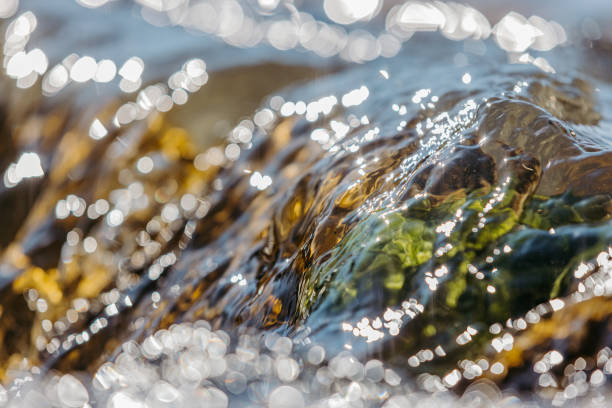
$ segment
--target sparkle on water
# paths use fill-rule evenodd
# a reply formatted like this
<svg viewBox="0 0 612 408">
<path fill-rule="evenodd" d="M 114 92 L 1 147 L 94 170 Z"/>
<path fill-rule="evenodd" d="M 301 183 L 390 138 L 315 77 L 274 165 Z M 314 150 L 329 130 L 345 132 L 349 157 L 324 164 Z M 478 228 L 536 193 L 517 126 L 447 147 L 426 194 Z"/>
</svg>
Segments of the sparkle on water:
<svg viewBox="0 0 612 408">
<path fill-rule="evenodd" d="M 503 321 L 456 320 L 460 327 L 446 327 L 445 321 L 420 327 L 431 316 L 451 319 L 432 298 L 446 296 L 442 308 L 453 309 L 461 296 L 486 296 L 495 316 L 510 290 L 502 268 L 516 252 L 520 256 L 525 239 L 515 228 L 512 210 L 524 212 L 520 228 L 532 227 L 575 243 L 565 226 L 545 203 L 525 204 L 525 197 L 535 192 L 529 173 L 546 174 L 538 159 L 563 169 L 543 146 L 536 161 L 491 145 L 489 135 L 476 140 L 468 134 L 480 120 L 486 134 L 487 121 L 477 115 L 495 115 L 495 98 L 478 97 L 482 84 L 482 71 L 465 71 L 467 55 L 458 51 L 452 61 L 462 71 L 450 81 L 460 94 L 457 102 L 431 88 L 413 89 L 410 94 L 379 98 L 380 86 L 368 76 L 319 91 L 278 95 L 228 132 L 227 143 L 196 152 L 180 128 L 163 128 L 161 115 L 185 104 L 209 81 L 206 61 L 192 57 L 162 82 L 152 83 L 146 72 L 153 64 L 136 55 L 123 60 L 72 53 L 61 58 L 33 45 L 39 18 L 17 0 L 1 1 L 0 17 L 5 20 L 3 69 L 18 89 L 37 89 L 52 101 L 93 82 L 124 96 L 82 126 L 87 143 L 108 147 L 103 159 L 118 167 L 109 185 L 100 188 L 107 196 L 65 187 L 61 180 L 80 180 L 84 170 L 69 160 L 58 165 L 49 152 L 32 153 L 27 144 L 4 172 L 4 187 L 17 190 L 25 179 L 51 180 L 53 205 L 35 207 L 32 232 L 45 209 L 65 229 L 58 267 L 42 268 L 14 245 L 3 251 L 2 278 L 21 271 L 13 283 L 37 321 L 31 340 L 35 350 L 51 360 L 64 358 L 80 346 L 90 344 L 123 316 L 135 316 L 128 330 L 141 335 L 124 341 L 90 376 L 82 373 L 60 374 L 25 359 L 11 362 L 6 388 L 0 386 L 0 406 L 114 407 L 231 406 L 249 405 L 274 407 L 409 406 L 516 404 L 519 398 L 495 385 L 526 361 L 537 382 L 537 397 L 552 404 L 605 405 L 610 390 L 604 386 L 612 373 L 612 350 L 604 345 L 572 359 L 538 337 L 552 326 L 571 340 L 571 316 L 585 316 L 584 308 L 601 308 L 603 322 L 612 312 L 606 300 L 612 295 L 612 250 L 603 216 L 573 212 L 577 218 L 599 223 L 598 251 L 587 255 L 556 279 L 549 299 L 524 305 L 525 310 L 505 315 Z M 477 9 L 458 3 L 366 0 L 323 0 L 321 5 L 325 18 L 294 1 L 178 0 L 134 0 L 141 17 L 153 26 L 176 26 L 217 37 L 232 47 L 251 48 L 265 44 L 281 51 L 297 50 L 357 63 L 395 57 L 418 31 L 438 31 L 449 40 L 466 41 L 463 51 L 479 55 L 489 36 L 513 63 L 533 65 L 544 73 L 555 73 L 553 65 L 539 53 L 565 44 L 569 37 L 559 22 L 510 12 L 494 25 Z M 251 220 L 229 230 L 247 237 L 244 241 L 223 239 L 206 252 L 188 251 L 191 241 L 206 240 L 196 224 L 210 213 L 220 219 L 227 185 L 242 189 L 240 182 L 252 187 L 242 200 L 262 204 L 256 212 L 247 203 L 229 203 Z M 386 268 L 371 252 L 386 251 L 413 273 L 414 296 L 401 297 L 407 276 L 385 275 L 381 294 L 392 294 L 382 310 L 369 307 L 370 295 L 344 275 L 346 248 L 364 282 L 370 280 L 367 262 Z M 307 193 L 298 198 L 291 180 L 307 181 L 316 177 L 332 202 L 307 226 L 317 239 L 298 249 L 286 229 L 308 210 Z M 486 155 L 464 156 L 479 163 L 464 162 L 460 153 L 445 162 L 445 145 L 460 145 L 467 152 L 475 143 L 496 159 L 503 158 L 506 180 L 447 181 L 434 184 L 447 166 L 467 166 L 466 173 L 486 172 Z M 450 218 L 433 219 L 434 226 L 421 221 L 419 213 L 437 207 L 445 196 L 489 187 L 494 190 L 480 197 L 465 196 Z M 405 153 L 400 165 L 390 170 L 391 152 L 366 153 L 370 146 L 410 127 L 418 137 L 418 143 L 392 145 Z M 565 111 L 568 97 L 545 89 L 536 104 L 566 118 L 556 126 L 574 123 L 594 124 L 588 108 L 578 120 Z M 253 270 L 233 264 L 274 255 L 274 272 L 261 270 L 271 284 L 258 286 Z M 309 276 L 295 286 L 297 293 L 283 294 L 282 280 L 299 264 L 298 251 L 313 264 L 298 269 Z M 275 154 L 287 143 L 296 153 L 295 164 L 267 166 L 257 155 Z M 176 324 L 145 322 L 139 310 L 162 320 L 178 299 L 188 305 Z M 260 327 L 285 327 L 278 332 L 249 329 L 225 331 L 218 328 L 221 320 L 256 321 Z M 500 97 L 525 98 L 532 86 L 558 87 L 535 81 L 519 81 Z M 221 276 L 218 293 L 189 283 L 197 273 Z M 78 5 L 111 13 L 117 0 L 75 0 Z M 317 146 L 303 150 L 288 140 L 299 128 Z M 81 269 L 87 271 L 71 295 L 58 285 Z M 458 251 L 487 252 L 477 264 L 456 262 Z M 401 344 L 411 329 L 422 331 L 431 343 Z M 398 71 L 382 65 L 375 71 L 377 79 L 390 85 Z M 221 318 L 215 305 L 189 298 L 190 292 L 216 298 L 226 316 Z M 551 178 L 536 192 L 557 198 L 552 185 L 570 185 Z M 390 344 L 402 361 L 392 360 L 373 345 Z M 484 294 L 470 295 L 455 272 L 476 285 Z M 137 140 L 148 131 L 159 136 L 157 148 Z M 382 242 L 389 226 L 401 230 L 401 240 Z M 281 219 L 267 231 L 261 227 L 268 211 Z M 23 131 L 25 144 L 31 131 L 44 125 L 33 120 Z M 350 161 L 344 180 L 335 180 L 342 161 Z M 71 130 L 59 150 L 78 145 Z M 216 221 L 206 223 L 212 238 L 221 236 Z M 186 183 L 165 176 L 171 171 L 183 172 Z M 594 190 L 609 195 L 609 177 Z M 159 280 L 168 285 L 153 291 L 144 288 Z M 199 182 L 177 162 L 198 170 Z M 462 248 L 458 233 L 476 241 Z M 377 19 L 383 23 L 366 30 L 363 25 Z M 287 303 L 296 309 L 297 317 L 287 316 Z M 343 224 L 356 230 L 357 245 Z M 337 304 L 351 305 L 348 312 L 337 312 Z M 370 176 L 379 168 L 373 194 Z M 261 198 L 275 195 L 284 198 L 270 203 Z M 304 163 L 314 159 L 314 176 Z M 599 29 L 594 21 L 586 29 L 591 34 Z M 559 292 L 571 277 L 571 290 Z M 210 321 L 199 318 L 209 308 Z M 419 375 L 405 376 L 407 366 Z M 366 356 L 372 349 L 382 360 Z M 573 82 L 578 94 L 585 88 Z M 535 128 L 537 137 L 547 128 Z"/>
</svg>

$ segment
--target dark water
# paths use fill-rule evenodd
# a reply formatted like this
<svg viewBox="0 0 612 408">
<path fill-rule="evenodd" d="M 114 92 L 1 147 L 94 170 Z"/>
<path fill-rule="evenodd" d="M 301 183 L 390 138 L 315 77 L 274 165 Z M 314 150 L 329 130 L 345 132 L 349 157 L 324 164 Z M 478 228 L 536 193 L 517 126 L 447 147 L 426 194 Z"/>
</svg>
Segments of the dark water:
<svg viewBox="0 0 612 408">
<path fill-rule="evenodd" d="M 3 244 L 0 366 L 5 380 L 42 371 L 99 373 L 92 384 L 89 376 L 80 377 L 100 406 L 134 406 L 116 396 L 145 401 L 152 407 L 212 401 L 211 389 L 229 391 L 233 404 L 274 404 L 266 395 L 283 383 L 295 385 L 276 399 L 298 392 L 308 403 L 339 395 L 347 402 L 378 406 L 394 395 L 425 399 L 420 393 L 452 389 L 459 393 L 479 378 L 494 381 L 501 390 L 512 390 L 544 403 L 599 403 L 609 388 L 611 345 L 612 141 L 612 92 L 606 67 L 611 57 L 604 41 L 558 48 L 544 55 L 555 74 L 529 64 L 512 64 L 492 40 L 467 44 L 424 33 L 416 34 L 395 57 L 355 66 L 335 59 L 308 61 L 299 52 L 283 58 L 257 47 L 244 52 L 258 58 L 248 66 L 227 60 L 240 52 L 223 48 L 209 81 L 184 106 L 112 129 L 101 141 L 88 137 L 93 117 L 109 124 L 122 102 L 114 93 L 69 90 L 42 101 L 37 87 L 17 91 L 8 80 L 3 82 L 2 163 L 6 168 L 25 151 L 37 151 L 45 176 L 3 186 L 0 195 Z M 184 354 L 189 361 L 205 360 L 209 371 L 195 380 L 180 369 Z M 320 374 L 307 350 L 322 345 L 332 374 Z M 269 363 L 244 357 L 244 351 L 263 357 L 266 346 L 275 357 L 276 377 L 261 367 Z M 365 361 L 380 361 L 395 370 L 384 374 L 385 386 L 373 391 L 380 366 Z M 159 395 L 133 377 L 164 381 Z M 80 392 L 64 383 L 56 406 L 72 406 L 61 395 Z M 225 355 L 227 368 L 214 375 L 216 361 Z M 501 391 L 485 382 L 487 399 Z M 212 350 L 208 340 L 224 344 L 222 352 Z M 411 385 L 400 389 L 394 375 Z"/>
</svg>

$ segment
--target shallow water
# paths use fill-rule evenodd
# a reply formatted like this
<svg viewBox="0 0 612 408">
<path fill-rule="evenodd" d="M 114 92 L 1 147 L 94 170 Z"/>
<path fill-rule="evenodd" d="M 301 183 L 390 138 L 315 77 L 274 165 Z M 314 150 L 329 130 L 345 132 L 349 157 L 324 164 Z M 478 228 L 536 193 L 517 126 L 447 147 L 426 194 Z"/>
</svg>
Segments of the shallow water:
<svg viewBox="0 0 612 408">
<path fill-rule="evenodd" d="M 196 37 L 172 27 L 127 30 L 121 42 L 104 30 L 83 42 L 57 41 L 98 15 L 72 4 L 58 9 L 36 2 L 40 27 L 63 27 L 52 19 L 81 16 L 86 19 L 37 41 L 51 62 L 70 52 L 123 61 L 143 37 L 166 33 L 138 50 L 144 65 L 141 84 L 169 75 L 185 58 L 210 55 L 187 63 L 181 68 L 186 104 L 175 89 L 168 110 L 157 84 L 130 95 L 130 83 L 72 85 L 41 100 L 39 84 L 18 91 L 9 79 L 4 80 L 3 164 L 7 169 L 0 197 L 3 205 L 2 306 L 0 363 L 14 403 L 30 404 L 43 398 L 58 406 L 105 406 L 177 406 L 215 401 L 233 406 L 274 404 L 284 398 L 308 404 L 389 405 L 422 399 L 426 404 L 458 403 L 451 394 L 424 395 L 449 389 L 460 394 L 467 388 L 463 403 L 512 402 L 500 389 L 544 404 L 603 403 L 611 370 L 610 338 L 612 145 L 610 141 L 612 94 L 607 73 L 599 69 L 610 57 L 603 41 L 581 41 L 540 54 L 508 54 L 493 39 L 453 42 L 431 33 L 417 33 L 393 56 L 358 65 L 297 50 L 280 53 L 266 44 L 238 51 L 213 36 Z M 117 24 L 139 21 L 131 5 L 120 3 L 108 12 Z M 22 177 L 20 171 L 25 152 L 36 152 L 42 174 Z M 39 395 L 26 392 L 33 376 L 39 381 L 42 373 L 46 385 Z M 89 392 L 73 377 L 54 373 L 77 373 Z"/>
</svg>

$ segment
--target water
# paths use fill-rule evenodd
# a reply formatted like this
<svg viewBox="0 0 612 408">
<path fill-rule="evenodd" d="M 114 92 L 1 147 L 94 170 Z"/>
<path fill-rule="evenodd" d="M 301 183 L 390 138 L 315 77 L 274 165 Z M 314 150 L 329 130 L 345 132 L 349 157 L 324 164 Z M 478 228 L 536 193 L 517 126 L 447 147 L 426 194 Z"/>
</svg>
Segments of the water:
<svg viewBox="0 0 612 408">
<path fill-rule="evenodd" d="M 8 391 L 0 396 L 19 406 L 228 406 L 350 406 L 518 403 L 517 397 L 542 404 L 605 404 L 610 373 L 611 206 L 610 77 L 602 67 L 610 58 L 596 20 L 584 20 L 577 34 L 545 21 L 530 19 L 550 36 L 518 36 L 531 26 L 514 13 L 492 30 L 485 18 L 466 32 L 474 39 L 452 42 L 436 33 L 407 34 L 407 28 L 434 28 L 443 6 L 400 3 L 396 16 L 410 6 L 423 18 L 386 26 L 396 39 L 385 37 L 380 21 L 345 34 L 316 7 L 299 9 L 319 22 L 319 33 L 335 32 L 334 40 L 309 42 L 306 15 L 297 38 L 286 44 L 291 27 L 267 25 L 267 12 L 240 9 L 254 20 L 248 36 L 231 27 L 235 14 L 200 37 L 176 27 L 151 27 L 128 1 L 89 11 L 71 2 L 55 8 L 44 2 L 31 2 L 37 24 L 28 13 L 11 30 L 42 50 L 49 64 L 35 52 L 22 64 L 5 65 L 3 109 L 3 209 L 2 302 L 0 367 Z M 96 25 L 98 12 L 126 28 L 112 34 Z M 444 26 L 444 36 L 461 40 L 465 32 Z M 144 11 L 145 20 L 159 24 L 161 15 Z M 91 25 L 91 35 L 83 40 L 76 34 Z M 461 19 L 476 12 L 459 7 Z"/>
</svg>

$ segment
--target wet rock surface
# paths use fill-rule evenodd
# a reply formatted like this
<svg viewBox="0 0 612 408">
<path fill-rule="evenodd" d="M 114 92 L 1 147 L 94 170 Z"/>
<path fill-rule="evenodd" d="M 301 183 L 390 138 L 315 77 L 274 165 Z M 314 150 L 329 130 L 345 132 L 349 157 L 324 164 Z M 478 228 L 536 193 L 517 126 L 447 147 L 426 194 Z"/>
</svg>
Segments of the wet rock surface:
<svg viewBox="0 0 612 408">
<path fill-rule="evenodd" d="M 219 84 L 174 113 L 160 113 L 112 131 L 99 140 L 89 137 L 92 117 L 109 124 L 122 101 L 113 100 L 88 108 L 64 100 L 22 102 L 27 90 L 7 94 L 2 104 L 0 162 L 19 164 L 21 150 L 38 151 L 45 176 L 0 187 L 1 224 L 0 373 L 5 382 L 28 370 L 97 373 L 97 390 L 109 390 L 122 361 L 177 364 L 162 333 L 171 333 L 178 351 L 204 346 L 207 358 L 223 357 L 227 349 L 270 350 L 281 383 L 290 383 L 311 366 L 341 364 L 335 377 L 361 381 L 345 370 L 354 360 L 380 359 L 361 370 L 392 387 L 400 378 L 395 371 L 379 373 L 383 363 L 430 391 L 445 387 L 463 391 L 485 376 L 504 389 L 535 392 L 553 401 L 560 391 L 569 401 L 582 391 L 585 376 L 595 388 L 609 379 L 612 211 L 611 85 L 570 67 L 549 75 L 534 67 L 505 64 L 505 56 L 494 51 L 458 69 L 452 62 L 457 45 L 423 37 L 423 42 L 388 61 L 323 69 L 271 66 L 246 67 L 218 77 Z M 213 384 L 243 398 L 248 383 L 270 376 L 259 359 L 252 373 L 236 359 L 218 373 L 207 372 Z M 71 395 L 62 404 L 75 407 L 89 400 L 87 390 L 73 376 L 61 378 L 56 386 Z M 226 142 L 214 138 L 223 130 L 205 128 L 198 139 L 198 127 L 209 127 L 215 111 L 232 113 Z M 175 378 L 164 372 L 168 386 L 147 397 L 149 402 L 178 401 Z M 243 75 L 242 91 L 215 97 L 235 75 Z M 279 400 L 299 400 L 303 394 L 286 385 L 274 389 Z M 228 403 L 215 389 L 202 396 L 202 401 Z M 308 354 L 311 344 L 325 346 L 322 358 Z M 243 101 L 252 82 L 256 101 Z M 208 98 L 219 100 L 219 106 L 206 109 Z M 254 115 L 239 106 L 259 106 Z M 292 345 L 305 355 L 291 356 Z M 282 82 L 274 72 L 286 72 Z"/>
</svg>

